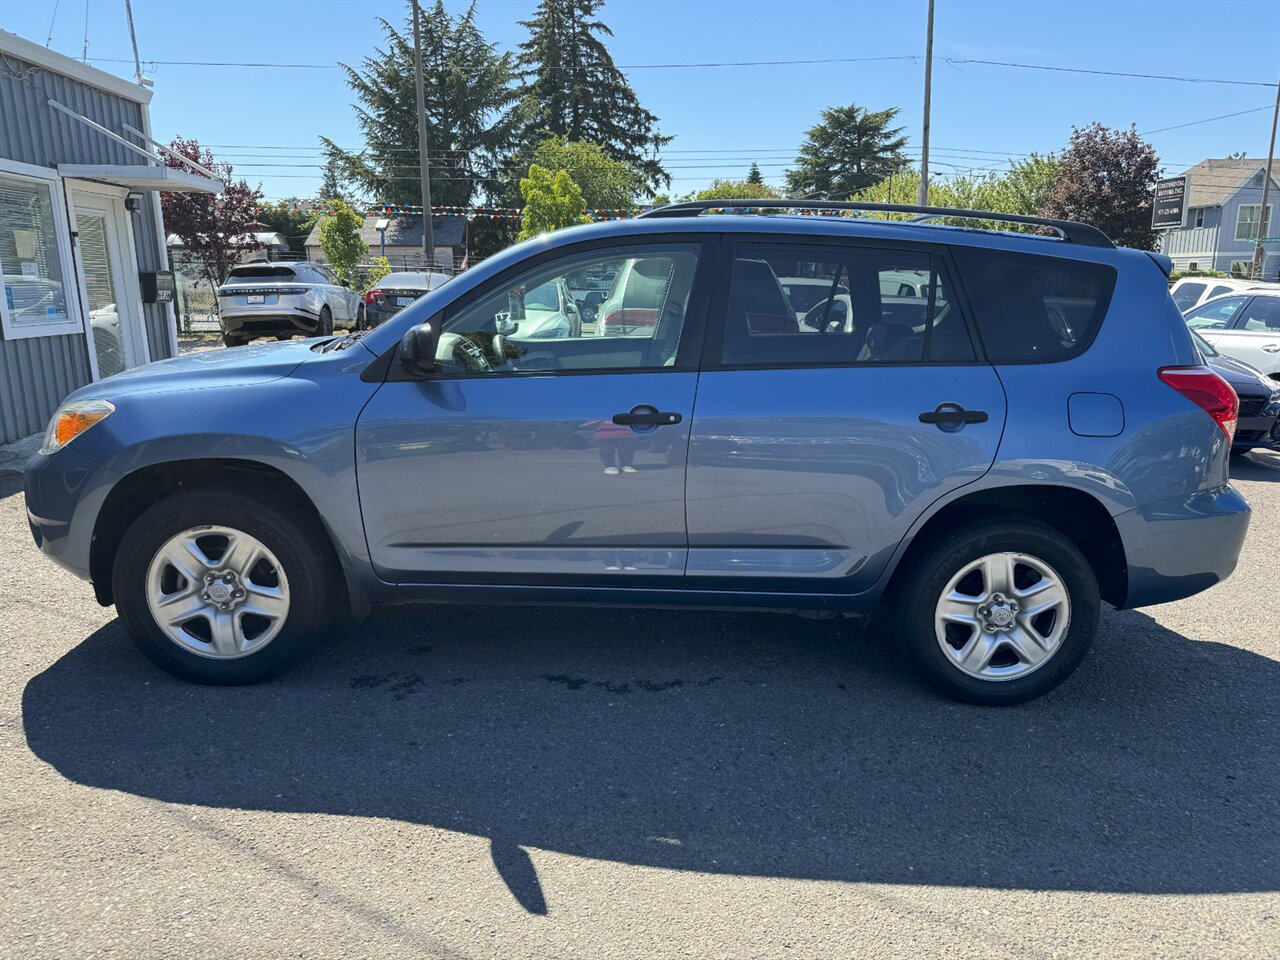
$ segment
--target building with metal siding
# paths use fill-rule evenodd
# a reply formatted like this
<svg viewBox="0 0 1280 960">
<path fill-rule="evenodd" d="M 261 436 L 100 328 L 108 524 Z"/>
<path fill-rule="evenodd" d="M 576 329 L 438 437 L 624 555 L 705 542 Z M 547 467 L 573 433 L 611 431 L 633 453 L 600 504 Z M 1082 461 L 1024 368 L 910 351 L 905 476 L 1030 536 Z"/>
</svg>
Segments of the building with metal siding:
<svg viewBox="0 0 1280 960">
<path fill-rule="evenodd" d="M 216 193 L 223 184 L 197 173 L 163 167 L 148 145 L 150 90 L 51 51 L 8 32 L 0 31 L 0 269 L 4 280 L 0 306 L 0 443 L 41 431 L 64 396 L 99 377 L 177 353 L 172 303 L 144 302 L 139 275 L 169 269 L 158 191 L 172 189 Z"/>
</svg>

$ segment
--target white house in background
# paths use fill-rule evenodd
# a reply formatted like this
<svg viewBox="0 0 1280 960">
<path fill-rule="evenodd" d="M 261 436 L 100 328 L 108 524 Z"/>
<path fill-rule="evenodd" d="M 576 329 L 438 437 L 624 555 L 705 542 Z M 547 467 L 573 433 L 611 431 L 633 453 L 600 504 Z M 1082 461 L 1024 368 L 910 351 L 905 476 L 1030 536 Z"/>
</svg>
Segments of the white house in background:
<svg viewBox="0 0 1280 960">
<path fill-rule="evenodd" d="M 268 260 L 297 259 L 297 256 L 289 256 L 289 245 L 287 239 L 280 233 L 268 230 L 264 225 L 258 224 L 259 229 L 251 234 L 256 249 L 250 251 L 243 256 L 246 261 L 264 258 Z M 185 252 L 183 240 L 176 234 L 169 234 L 166 241 L 171 254 L 175 261 Z"/>
<path fill-rule="evenodd" d="M 421 216 L 399 216 L 379 217 L 374 213 L 364 218 L 360 234 L 369 249 L 369 258 L 385 255 L 395 269 L 423 269 L 425 259 L 422 253 L 423 222 Z M 436 265 L 451 268 L 457 267 L 465 256 L 466 218 L 461 216 L 441 216 L 432 218 L 434 248 Z M 306 258 L 314 263 L 326 260 L 319 242 L 319 224 L 317 223 L 305 240 Z M 377 224 L 386 222 L 385 231 L 378 231 Z"/>
<path fill-rule="evenodd" d="M 1161 250 L 1171 257 L 1176 270 L 1214 270 L 1246 278 L 1252 262 L 1261 216 L 1261 199 L 1266 162 L 1255 159 L 1208 159 L 1197 164 L 1181 175 L 1187 177 L 1187 190 L 1183 225 L 1179 228 L 1161 231 Z M 1262 279 L 1269 280 L 1280 278 L 1280 243 L 1265 246 Z M 1268 206 L 1271 215 L 1280 199 L 1280 186 L 1273 171 Z M 1263 237 L 1277 237 L 1277 218 L 1269 215 Z"/>
</svg>

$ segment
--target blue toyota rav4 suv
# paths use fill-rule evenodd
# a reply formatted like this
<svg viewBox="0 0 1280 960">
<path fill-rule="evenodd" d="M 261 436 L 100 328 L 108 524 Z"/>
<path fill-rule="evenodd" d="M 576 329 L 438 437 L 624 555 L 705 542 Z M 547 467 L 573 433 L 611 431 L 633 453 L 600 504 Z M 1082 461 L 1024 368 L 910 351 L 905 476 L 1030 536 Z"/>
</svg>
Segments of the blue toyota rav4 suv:
<svg viewBox="0 0 1280 960">
<path fill-rule="evenodd" d="M 1101 600 L 1121 608 L 1171 601 L 1211 587 L 1234 569 L 1250 510 L 1227 480 L 1237 397 L 1204 363 L 1167 291 L 1167 259 L 1114 245 L 1088 225 L 930 208 L 875 208 L 920 214 L 914 222 L 850 216 L 860 205 L 747 202 L 755 216 L 729 202 L 667 206 L 632 220 L 568 229 L 512 247 L 431 293 L 377 329 L 355 336 L 237 348 L 158 363 L 80 389 L 57 413 L 24 481 L 31 529 L 45 553 L 91 583 L 150 659 L 183 678 L 221 684 L 261 680 L 296 660 L 334 616 L 363 616 L 373 604 L 409 601 L 717 605 L 859 615 L 882 605 L 924 677 L 945 694 L 977 703 L 1018 703 L 1056 686 L 1075 669 L 1096 634 Z M 594 320 L 575 333 L 546 317 L 545 286 L 579 289 L 585 276 L 612 285 Z M 1055 236 L 976 228 L 1007 219 Z"/>
</svg>

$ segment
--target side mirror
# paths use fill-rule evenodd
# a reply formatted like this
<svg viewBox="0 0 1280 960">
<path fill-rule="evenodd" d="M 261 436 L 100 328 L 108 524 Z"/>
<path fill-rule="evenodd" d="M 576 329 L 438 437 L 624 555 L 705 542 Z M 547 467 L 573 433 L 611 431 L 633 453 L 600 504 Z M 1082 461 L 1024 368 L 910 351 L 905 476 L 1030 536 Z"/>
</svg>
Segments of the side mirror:
<svg viewBox="0 0 1280 960">
<path fill-rule="evenodd" d="M 423 323 L 410 328 L 403 336 L 399 352 L 399 362 L 414 375 L 428 375 L 436 369 L 436 356 L 438 335 L 430 323 Z"/>
<path fill-rule="evenodd" d="M 349 280 L 341 280 L 340 285 L 345 288 L 350 288 L 351 284 Z"/>
</svg>

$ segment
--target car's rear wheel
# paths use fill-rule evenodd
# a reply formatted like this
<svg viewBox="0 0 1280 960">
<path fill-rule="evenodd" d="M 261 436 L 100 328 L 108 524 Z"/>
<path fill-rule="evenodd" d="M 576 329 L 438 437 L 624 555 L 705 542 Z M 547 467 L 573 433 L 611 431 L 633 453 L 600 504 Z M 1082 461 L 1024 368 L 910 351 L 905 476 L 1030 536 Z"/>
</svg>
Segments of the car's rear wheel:
<svg viewBox="0 0 1280 960">
<path fill-rule="evenodd" d="M 225 347 L 230 347 L 241 346 L 248 343 L 248 338 L 237 335 L 227 334 L 223 333 L 222 339 Z"/>
<path fill-rule="evenodd" d="M 355 320 L 355 330 L 360 331 L 366 329 L 367 317 L 367 313 L 365 305 L 362 302 L 358 307 Z"/>
<path fill-rule="evenodd" d="M 321 310 L 317 324 L 316 331 L 316 336 L 331 336 L 333 333 L 333 319 L 330 309 L 326 304 Z"/>
<path fill-rule="evenodd" d="M 1100 598 L 1095 574 L 1077 546 L 1055 529 L 1032 518 L 975 520 L 958 526 L 917 553 L 890 597 L 897 633 L 923 676 L 943 694 L 965 702 L 994 705 L 1021 703 L 1053 689 L 1075 670 L 1094 639 L 1100 615 Z"/>
<path fill-rule="evenodd" d="M 280 672 L 305 653 L 333 614 L 340 591 L 329 548 L 315 522 L 290 504 L 270 498 L 209 490 L 188 492 L 163 499 L 143 513 L 128 529 L 117 552 L 112 583 L 117 609 L 133 640 L 146 656 L 166 670 L 184 679 L 205 683 L 228 684 L 257 682 Z"/>
</svg>

